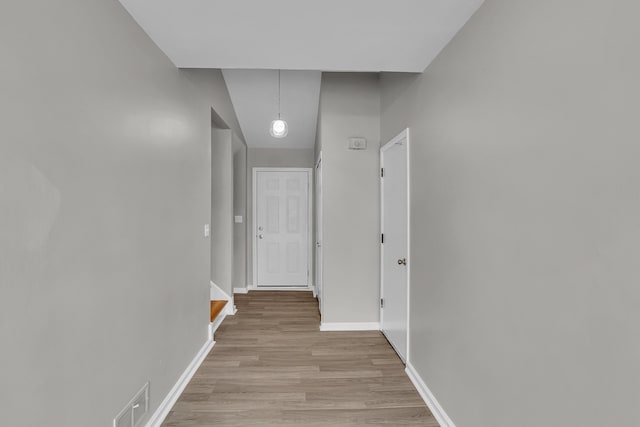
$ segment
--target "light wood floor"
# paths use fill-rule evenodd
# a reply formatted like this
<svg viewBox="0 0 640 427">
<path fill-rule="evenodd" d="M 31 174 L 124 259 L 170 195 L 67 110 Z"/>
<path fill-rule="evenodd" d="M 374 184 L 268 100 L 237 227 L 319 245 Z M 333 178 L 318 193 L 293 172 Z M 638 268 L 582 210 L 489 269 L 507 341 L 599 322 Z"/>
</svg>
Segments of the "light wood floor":
<svg viewBox="0 0 640 427">
<path fill-rule="evenodd" d="M 237 315 L 227 317 L 216 333 L 216 344 L 168 416 L 163 426 L 239 426 L 364 426 L 373 425 L 438 427 L 437 423 L 405 374 L 403 364 L 380 332 L 319 332 L 318 304 L 310 292 L 281 292 L 255 291 L 245 295 L 236 295 Z"/>
</svg>

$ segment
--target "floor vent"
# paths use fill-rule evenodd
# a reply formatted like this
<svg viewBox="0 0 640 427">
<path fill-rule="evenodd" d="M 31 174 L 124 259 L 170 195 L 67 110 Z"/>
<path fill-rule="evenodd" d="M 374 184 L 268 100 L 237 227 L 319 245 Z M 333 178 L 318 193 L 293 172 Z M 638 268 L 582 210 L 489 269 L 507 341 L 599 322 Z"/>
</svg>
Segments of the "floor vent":
<svg viewBox="0 0 640 427">
<path fill-rule="evenodd" d="M 113 424 L 114 427 L 137 427 L 148 411 L 149 401 L 149 381 L 142 388 L 129 402 L 116 417 Z"/>
</svg>

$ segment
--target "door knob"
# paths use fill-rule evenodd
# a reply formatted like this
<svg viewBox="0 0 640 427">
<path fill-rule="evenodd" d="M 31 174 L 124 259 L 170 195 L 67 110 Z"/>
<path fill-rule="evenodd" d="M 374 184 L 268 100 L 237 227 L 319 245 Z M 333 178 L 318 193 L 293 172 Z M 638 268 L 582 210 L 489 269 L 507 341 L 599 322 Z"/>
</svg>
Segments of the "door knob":
<svg viewBox="0 0 640 427">
<path fill-rule="evenodd" d="M 263 235 L 261 234 L 258 235 L 259 239 L 263 239 Z"/>
<path fill-rule="evenodd" d="M 405 265 L 406 267 L 407 261 L 406 263 L 406 258 L 401 258 L 403 259 L 398 259 L 398 264 L 401 265 Z"/>
</svg>

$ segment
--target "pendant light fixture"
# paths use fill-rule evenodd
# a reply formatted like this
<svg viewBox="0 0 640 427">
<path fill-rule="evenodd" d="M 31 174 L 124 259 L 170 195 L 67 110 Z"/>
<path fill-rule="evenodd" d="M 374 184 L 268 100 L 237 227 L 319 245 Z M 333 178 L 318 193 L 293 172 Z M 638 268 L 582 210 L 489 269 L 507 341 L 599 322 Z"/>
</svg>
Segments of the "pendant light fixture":
<svg viewBox="0 0 640 427">
<path fill-rule="evenodd" d="M 288 132 L 288 127 L 287 122 L 281 119 L 281 72 L 282 71 L 278 70 L 278 119 L 271 121 L 270 132 L 271 136 L 278 138 L 283 138 L 287 136 Z"/>
</svg>

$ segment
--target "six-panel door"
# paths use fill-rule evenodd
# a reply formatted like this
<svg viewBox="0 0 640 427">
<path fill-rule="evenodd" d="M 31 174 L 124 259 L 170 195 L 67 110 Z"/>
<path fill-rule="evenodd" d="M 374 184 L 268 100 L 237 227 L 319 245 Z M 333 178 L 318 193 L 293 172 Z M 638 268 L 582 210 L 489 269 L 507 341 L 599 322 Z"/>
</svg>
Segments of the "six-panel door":
<svg viewBox="0 0 640 427">
<path fill-rule="evenodd" d="M 309 171 L 256 171 L 256 219 L 257 273 L 256 282 L 258 287 L 309 286 Z"/>
</svg>

